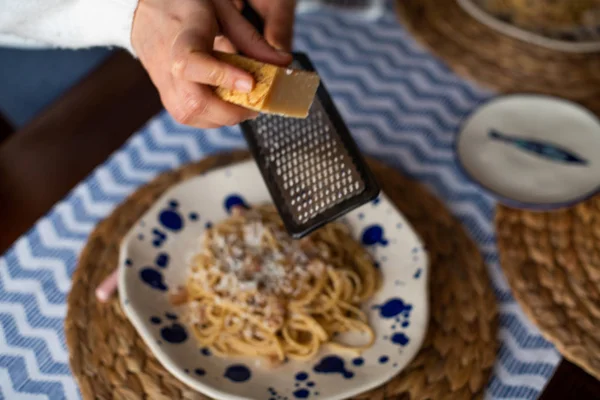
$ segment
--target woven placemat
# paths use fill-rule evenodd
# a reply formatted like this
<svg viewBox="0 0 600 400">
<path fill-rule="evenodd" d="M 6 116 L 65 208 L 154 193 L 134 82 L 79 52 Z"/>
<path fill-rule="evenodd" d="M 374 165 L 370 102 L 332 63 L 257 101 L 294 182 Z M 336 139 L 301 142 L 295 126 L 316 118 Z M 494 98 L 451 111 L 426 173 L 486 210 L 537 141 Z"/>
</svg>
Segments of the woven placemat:
<svg viewBox="0 0 600 400">
<path fill-rule="evenodd" d="M 504 93 L 527 92 L 551 95 L 568 99 L 579 103 L 595 112 L 600 114 L 600 53 L 578 54 L 558 51 L 531 44 L 508 36 L 478 21 L 461 8 L 456 0 L 396 0 L 396 9 L 400 20 L 413 36 L 440 58 L 456 73 L 472 79 L 485 86 Z"/>
<path fill-rule="evenodd" d="M 569 209 L 545 213 L 517 210 L 501 206 L 497 208 L 496 219 L 497 235 L 501 264 L 516 299 L 529 317 L 539 328 L 544 336 L 555 345 L 562 355 L 600 380 L 600 245 L 600 197 L 596 196 Z"/>
<path fill-rule="evenodd" d="M 398 376 L 381 387 L 361 395 L 360 399 L 396 399 L 402 397 L 413 399 L 465 399 L 482 398 L 497 351 L 497 312 L 495 299 L 485 265 L 475 244 L 442 204 L 417 183 L 407 179 L 394 170 L 370 159 L 370 164 L 384 191 L 406 216 L 423 240 L 429 253 L 431 265 L 430 283 L 431 317 L 427 335 L 422 348 L 416 357 Z M 65 324 L 67 342 L 70 352 L 70 364 L 85 399 L 100 398 L 139 399 L 206 399 L 203 395 L 193 391 L 168 373 L 157 361 L 122 312 L 118 299 L 114 298 L 105 304 L 97 302 L 94 293 L 96 287 L 117 265 L 120 240 L 138 219 L 164 191 L 174 184 L 202 172 L 248 158 L 248 152 L 237 152 L 210 157 L 172 172 L 165 173 L 137 191 L 95 228 L 80 258 L 68 299 L 68 311 Z"/>
</svg>

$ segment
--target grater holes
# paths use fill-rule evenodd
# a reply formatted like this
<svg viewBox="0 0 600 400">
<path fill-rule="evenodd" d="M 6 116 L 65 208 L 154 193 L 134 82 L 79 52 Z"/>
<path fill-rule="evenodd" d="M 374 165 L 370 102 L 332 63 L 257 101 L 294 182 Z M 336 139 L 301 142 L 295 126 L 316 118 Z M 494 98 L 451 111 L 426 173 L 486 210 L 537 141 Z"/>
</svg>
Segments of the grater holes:
<svg viewBox="0 0 600 400">
<path fill-rule="evenodd" d="M 355 167 L 343 148 L 343 144 L 330 125 L 330 121 L 317 100 L 313 105 L 308 118 L 304 120 L 289 119 L 270 115 L 260 115 L 252 124 L 259 143 L 259 150 L 271 163 L 275 182 L 267 182 L 277 187 L 293 219 L 300 223 L 305 223 L 339 202 L 342 198 L 350 196 L 361 188 L 360 182 L 356 181 Z"/>
</svg>

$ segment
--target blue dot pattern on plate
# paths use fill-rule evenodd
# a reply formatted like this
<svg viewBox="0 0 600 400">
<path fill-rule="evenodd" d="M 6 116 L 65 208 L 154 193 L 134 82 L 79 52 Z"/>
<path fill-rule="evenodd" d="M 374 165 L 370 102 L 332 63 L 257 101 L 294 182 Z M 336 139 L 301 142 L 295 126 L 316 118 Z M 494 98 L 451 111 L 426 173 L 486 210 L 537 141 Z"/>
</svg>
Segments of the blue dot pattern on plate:
<svg viewBox="0 0 600 400">
<path fill-rule="evenodd" d="M 207 373 L 206 372 L 204 369 L 200 368 L 196 368 L 195 370 L 195 374 L 199 376 L 203 376 Z"/>
<path fill-rule="evenodd" d="M 402 332 L 398 332 L 394 333 L 391 339 L 391 341 L 395 344 L 402 346 L 404 346 L 409 343 L 409 338 Z"/>
<path fill-rule="evenodd" d="M 167 235 L 161 231 L 155 228 L 152 231 L 153 240 L 152 243 L 154 247 L 161 247 L 164 242 L 166 241 L 167 237 Z"/>
<path fill-rule="evenodd" d="M 171 200 L 169 204 L 168 208 L 163 209 L 159 214 L 158 219 L 163 228 L 176 232 L 181 230 L 184 226 L 184 221 L 181 215 L 177 210 L 179 205 L 177 201 Z"/>
<path fill-rule="evenodd" d="M 358 366 L 362 366 L 364 363 L 364 359 L 362 357 L 358 357 L 352 360 L 353 365 Z"/>
<path fill-rule="evenodd" d="M 205 356 L 211 356 L 211 353 L 209 348 L 205 347 L 200 350 L 201 354 Z"/>
<path fill-rule="evenodd" d="M 274 388 L 270 387 L 269 386 L 268 391 L 271 397 L 269 397 L 269 400 L 288 400 L 288 397 L 280 395 L 278 393 Z"/>
<path fill-rule="evenodd" d="M 153 238 L 152 242 L 153 246 L 158 248 L 162 246 L 164 242 L 168 239 L 168 231 L 176 233 L 182 230 L 185 225 L 184 219 L 179 211 L 179 203 L 175 200 L 171 200 L 166 208 L 161 210 L 158 216 L 158 221 L 160 225 L 160 228 L 154 228 L 152 231 Z M 188 215 L 190 220 L 195 221 L 199 218 L 196 212 L 192 212 Z"/>
<path fill-rule="evenodd" d="M 496 140 L 516 147 L 531 153 L 536 154 L 544 158 L 554 161 L 575 164 L 587 165 L 588 161 L 582 158 L 576 154 L 570 151 L 553 144 L 539 141 L 516 138 L 506 135 L 492 128 L 489 132 L 489 137 Z"/>
<path fill-rule="evenodd" d="M 379 363 L 382 364 L 384 364 L 388 362 L 389 361 L 389 357 L 387 356 L 381 356 L 379 359 Z"/>
<path fill-rule="evenodd" d="M 397 298 L 390 299 L 382 305 L 376 305 L 372 307 L 375 309 L 379 309 L 379 313 L 381 317 L 386 319 L 393 318 L 401 314 L 409 314 L 412 309 L 412 305 L 404 302 L 401 298 Z"/>
<path fill-rule="evenodd" d="M 233 207 L 239 206 L 248 209 L 249 207 L 247 203 L 241 195 L 237 194 L 232 194 L 228 196 L 227 196 L 224 201 L 224 207 L 228 213 L 231 213 Z"/>
<path fill-rule="evenodd" d="M 422 269 L 420 268 L 418 268 L 415 272 L 413 276 L 414 278 L 415 279 L 419 279 L 421 277 Z"/>
<path fill-rule="evenodd" d="M 311 397 L 311 391 L 315 386 L 315 382 L 309 380 L 310 375 L 306 372 L 300 372 L 295 375 L 296 382 L 295 385 L 298 388 L 292 393 L 294 398 L 301 399 L 305 399 Z M 317 392 L 312 394 L 317 395 Z"/>
<path fill-rule="evenodd" d="M 227 368 L 224 374 L 225 377 L 234 382 L 239 383 L 247 381 L 251 378 L 251 372 L 249 368 L 244 365 L 240 364 L 235 364 L 237 365 L 232 365 Z"/>
<path fill-rule="evenodd" d="M 164 281 L 164 277 L 161 271 L 152 267 L 148 266 L 143 268 L 140 272 L 140 279 L 146 284 L 154 289 L 161 291 L 167 291 L 168 287 Z M 164 253 L 159 253 L 155 260 L 155 264 L 160 268 L 166 268 L 169 263 L 169 258 L 168 254 Z"/>
<path fill-rule="evenodd" d="M 176 320 L 178 319 L 177 315 L 172 313 L 166 312 L 165 314 L 166 318 L 168 318 L 170 320 Z"/>
<path fill-rule="evenodd" d="M 323 358 L 313 369 L 315 372 L 325 374 L 340 373 L 345 379 L 350 379 L 354 376 L 353 372 L 346 369 L 344 360 L 337 356 L 331 355 Z"/>
<path fill-rule="evenodd" d="M 383 246 L 387 246 L 389 241 L 385 238 L 383 226 L 376 224 L 368 226 L 363 232 L 361 240 L 363 244 L 367 246 L 379 244 Z"/>
<path fill-rule="evenodd" d="M 306 381 L 304 380 L 308 379 L 308 374 L 305 372 L 301 372 L 297 374 L 296 375 L 296 380 L 301 381 Z"/>
<path fill-rule="evenodd" d="M 310 393 L 308 389 L 302 388 L 293 392 L 294 396 L 297 398 L 304 399 L 309 397 L 310 395 Z"/>
<path fill-rule="evenodd" d="M 404 302 L 401 298 L 393 298 L 388 300 L 382 305 L 376 305 L 372 307 L 375 309 L 379 309 L 380 316 L 385 319 L 394 319 L 395 323 L 391 326 L 392 332 L 391 337 L 385 336 L 384 339 L 386 340 L 390 339 L 395 345 L 406 346 L 409 342 L 409 337 L 403 332 L 397 332 L 398 325 L 402 328 L 407 328 L 409 325 L 409 320 L 412 309 L 412 305 Z"/>
<path fill-rule="evenodd" d="M 126 259 L 125 264 L 127 267 L 131 267 L 133 264 L 132 260 L 130 259 Z"/>
<path fill-rule="evenodd" d="M 158 267 L 162 268 L 166 268 L 168 266 L 169 262 L 169 255 L 165 253 L 159 253 L 156 258 L 155 263 Z"/>
<path fill-rule="evenodd" d="M 140 277 L 142 281 L 154 289 L 161 291 L 168 291 L 168 286 L 164 283 L 164 278 L 161 272 L 152 268 L 148 267 L 140 270 Z"/>
<path fill-rule="evenodd" d="M 174 344 L 179 344 L 184 342 L 188 339 L 188 335 L 185 327 L 177 322 L 177 315 L 170 313 L 166 313 L 165 316 L 167 320 L 165 326 L 161 328 L 160 333 L 163 340 L 169 343 Z M 150 319 L 151 323 L 155 325 L 160 325 L 164 322 L 159 317 L 153 316 Z"/>
</svg>

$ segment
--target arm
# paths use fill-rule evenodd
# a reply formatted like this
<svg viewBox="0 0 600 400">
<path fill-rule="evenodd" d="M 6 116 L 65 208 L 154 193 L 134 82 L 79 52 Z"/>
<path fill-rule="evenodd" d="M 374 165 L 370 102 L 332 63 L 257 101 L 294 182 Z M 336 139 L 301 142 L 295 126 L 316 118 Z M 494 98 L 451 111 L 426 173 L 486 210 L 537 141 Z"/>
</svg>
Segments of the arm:
<svg viewBox="0 0 600 400">
<path fill-rule="evenodd" d="M 293 59 L 286 51 L 278 51 L 270 45 L 239 12 L 237 1 L 225 0 L 138 0 L 112 0 L 0 0 L 0 43 L 25 44 L 47 47 L 52 46 L 74 48 L 117 45 L 128 49 L 139 58 L 159 92 L 164 106 L 178 122 L 199 128 L 214 128 L 226 125 L 235 125 L 242 121 L 256 117 L 257 113 L 222 100 L 214 92 L 214 87 L 221 87 L 249 93 L 254 85 L 254 76 L 243 70 L 213 57 L 213 50 L 229 51 L 237 49 L 250 58 L 282 66 L 288 65 Z"/>
<path fill-rule="evenodd" d="M 116 46 L 125 48 L 133 52 L 130 40 L 133 17 L 138 1 L 134 0 L 0 0 L 0 45 L 23 47 L 47 47 L 78 48 L 97 46 Z"/>
</svg>

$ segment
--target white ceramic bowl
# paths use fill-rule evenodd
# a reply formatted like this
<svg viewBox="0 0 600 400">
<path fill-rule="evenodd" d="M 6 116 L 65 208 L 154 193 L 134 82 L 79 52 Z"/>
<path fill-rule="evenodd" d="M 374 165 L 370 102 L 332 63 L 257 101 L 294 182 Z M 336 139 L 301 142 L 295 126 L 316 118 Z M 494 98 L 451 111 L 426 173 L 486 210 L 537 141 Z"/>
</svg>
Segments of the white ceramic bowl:
<svg viewBox="0 0 600 400">
<path fill-rule="evenodd" d="M 120 251 L 119 294 L 124 311 L 140 335 L 167 370 L 189 386 L 216 399 L 343 399 L 379 386 L 397 375 L 417 353 L 425 336 L 428 319 L 428 260 L 421 241 L 402 215 L 384 195 L 345 216 L 358 239 L 363 241 L 378 262 L 383 276 L 383 286 L 370 302 L 364 305 L 377 336 L 375 344 L 359 358 L 323 351 L 311 362 L 292 361 L 273 369 L 257 366 L 256 360 L 247 358 L 225 359 L 212 355 L 205 349 L 201 349 L 179 316 L 182 310 L 169 303 L 169 290 L 184 284 L 189 255 L 194 252 L 197 240 L 207 225 L 227 217 L 227 210 L 232 204 L 242 201 L 253 204 L 272 201 L 254 162 L 249 161 L 193 178 L 176 185 L 158 200 L 125 237 Z"/>
</svg>

